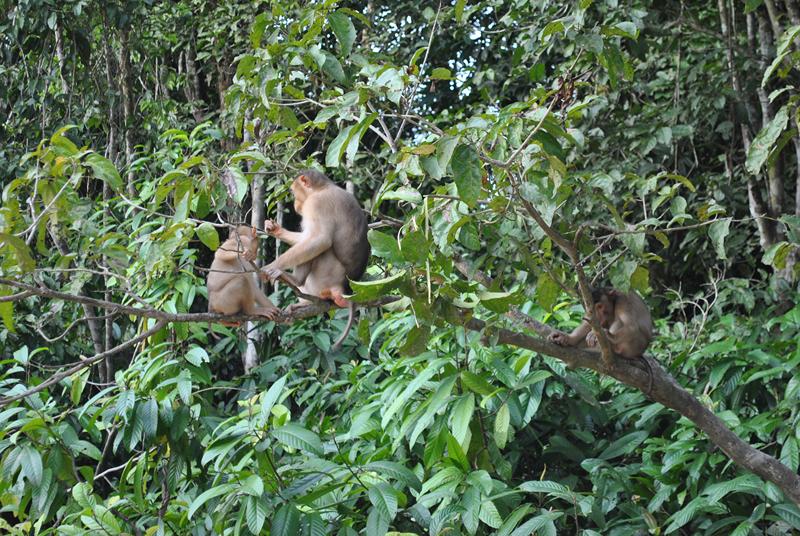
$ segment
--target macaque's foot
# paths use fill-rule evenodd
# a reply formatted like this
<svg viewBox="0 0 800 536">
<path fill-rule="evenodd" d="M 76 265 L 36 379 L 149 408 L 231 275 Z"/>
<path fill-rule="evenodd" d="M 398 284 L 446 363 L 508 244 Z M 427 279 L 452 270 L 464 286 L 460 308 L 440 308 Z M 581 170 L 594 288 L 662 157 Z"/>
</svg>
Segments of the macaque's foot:
<svg viewBox="0 0 800 536">
<path fill-rule="evenodd" d="M 320 292 L 320 298 L 333 301 L 337 306 L 341 308 L 345 308 L 349 307 L 350 302 L 345 298 L 340 290 L 332 289 L 325 289 Z"/>
<path fill-rule="evenodd" d="M 256 310 L 256 312 L 259 316 L 263 316 L 272 321 L 276 320 L 280 315 L 280 310 L 276 307 L 269 308 L 261 307 Z"/>
<path fill-rule="evenodd" d="M 291 316 L 298 310 L 302 309 L 303 307 L 308 305 L 309 302 L 304 301 L 300 302 L 293 303 L 285 307 L 283 311 L 286 315 Z"/>
<path fill-rule="evenodd" d="M 567 342 L 566 335 L 560 332 L 552 332 L 548 337 L 548 341 L 555 344 L 562 346 L 566 346 Z"/>
</svg>

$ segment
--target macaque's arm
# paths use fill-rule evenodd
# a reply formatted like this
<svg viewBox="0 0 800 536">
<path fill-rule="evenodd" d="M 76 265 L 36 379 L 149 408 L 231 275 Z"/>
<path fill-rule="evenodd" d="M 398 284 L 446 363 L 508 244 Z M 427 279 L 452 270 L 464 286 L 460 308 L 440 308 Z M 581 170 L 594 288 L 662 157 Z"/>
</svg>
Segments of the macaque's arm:
<svg viewBox="0 0 800 536">
<path fill-rule="evenodd" d="M 305 206 L 303 224 L 304 229 L 298 242 L 292 246 L 267 267 L 273 269 L 285 270 L 313 260 L 333 246 L 333 227 L 323 225 L 323 218 L 317 217 L 317 211 L 323 208 L 316 204 L 311 205 L 311 200 L 308 200 Z"/>
<path fill-rule="evenodd" d="M 562 332 L 554 332 L 548 337 L 550 341 L 563 346 L 578 346 L 584 341 L 587 335 L 591 330 L 590 324 L 584 320 L 569 334 L 566 334 Z"/>
<path fill-rule="evenodd" d="M 292 246 L 301 241 L 303 234 L 302 232 L 294 232 L 286 229 L 272 220 L 265 220 L 265 229 L 267 233 L 276 238 L 287 243 Z"/>
</svg>

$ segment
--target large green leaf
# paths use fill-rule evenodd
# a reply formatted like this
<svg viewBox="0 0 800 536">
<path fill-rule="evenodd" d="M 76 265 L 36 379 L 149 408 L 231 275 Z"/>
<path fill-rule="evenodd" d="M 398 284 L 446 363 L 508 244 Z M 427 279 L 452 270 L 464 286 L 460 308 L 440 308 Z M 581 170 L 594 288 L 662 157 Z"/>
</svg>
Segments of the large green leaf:
<svg viewBox="0 0 800 536">
<path fill-rule="evenodd" d="M 748 172 L 754 174 L 758 174 L 766 161 L 779 136 L 785 129 L 787 125 L 789 117 L 789 107 L 784 105 L 775 115 L 769 123 L 762 128 L 751 144 L 747 154 L 746 167 Z"/>
<path fill-rule="evenodd" d="M 322 444 L 317 434 L 297 424 L 290 423 L 281 427 L 273 429 L 271 433 L 277 440 L 291 447 L 299 449 L 321 456 L 323 452 Z"/>
<path fill-rule="evenodd" d="M 458 145 L 453 153 L 451 164 L 453 171 L 454 178 L 460 198 L 471 207 L 475 205 L 480 196 L 482 185 L 482 179 L 483 175 L 482 164 L 476 151 L 471 146 L 463 145 Z"/>
<path fill-rule="evenodd" d="M 328 19 L 332 29 L 340 45 L 344 56 L 349 56 L 352 50 L 352 46 L 356 38 L 356 30 L 349 16 L 340 10 L 338 10 L 328 15 Z"/>
</svg>

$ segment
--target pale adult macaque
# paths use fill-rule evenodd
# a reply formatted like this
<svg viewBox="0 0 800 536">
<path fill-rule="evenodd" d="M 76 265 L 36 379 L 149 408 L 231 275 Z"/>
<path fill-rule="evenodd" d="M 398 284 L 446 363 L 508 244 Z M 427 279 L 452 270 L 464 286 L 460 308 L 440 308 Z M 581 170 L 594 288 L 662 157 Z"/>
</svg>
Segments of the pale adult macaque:
<svg viewBox="0 0 800 536">
<path fill-rule="evenodd" d="M 350 291 L 348 280 L 356 280 L 364 274 L 370 255 L 370 247 L 367 237 L 368 226 L 366 216 L 355 197 L 335 184 L 324 174 L 318 171 L 308 169 L 301 171 L 291 185 L 295 210 L 302 218 L 300 232 L 288 231 L 272 220 L 265 220 L 265 229 L 270 235 L 288 243 L 291 247 L 271 263 L 262 269 L 262 278 L 274 281 L 283 275 L 304 293 L 333 301 L 338 307 L 349 307 L 348 323 L 340 338 L 333 344 L 333 349 L 339 348 L 352 326 L 354 315 L 354 305 L 343 296 Z M 309 302 L 302 299 L 294 306 L 300 306 Z M 290 277 L 284 271 L 288 269 L 294 269 Z M 286 309 L 291 312 L 292 306 Z"/>
<path fill-rule="evenodd" d="M 261 315 L 273 321 L 280 312 L 258 287 L 257 269 L 253 263 L 257 257 L 258 249 L 258 240 L 255 227 L 238 226 L 224 243 L 217 249 L 207 277 L 208 305 L 208 312 L 230 315 L 242 313 L 250 315 Z M 238 326 L 240 323 L 222 322 L 226 326 Z"/>
<path fill-rule="evenodd" d="M 650 311 L 642 299 L 635 291 L 624 293 L 612 288 L 594 288 L 592 292 L 596 317 L 607 337 L 615 354 L 629 359 L 642 357 L 653 337 L 653 326 Z M 563 346 L 578 346 L 584 344 L 588 347 L 594 347 L 598 345 L 597 338 L 586 318 L 569 334 L 554 332 L 549 337 L 550 341 Z"/>
</svg>

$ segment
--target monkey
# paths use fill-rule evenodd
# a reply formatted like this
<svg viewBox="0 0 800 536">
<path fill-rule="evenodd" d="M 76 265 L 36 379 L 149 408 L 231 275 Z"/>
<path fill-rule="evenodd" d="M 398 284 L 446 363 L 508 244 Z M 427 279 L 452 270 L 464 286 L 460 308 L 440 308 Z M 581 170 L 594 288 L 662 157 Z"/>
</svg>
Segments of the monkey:
<svg viewBox="0 0 800 536">
<path fill-rule="evenodd" d="M 239 226 L 231 232 L 229 238 L 216 250 L 207 278 L 208 304 L 208 312 L 230 315 L 241 313 L 252 315 L 260 315 L 272 320 L 276 319 L 279 311 L 257 286 L 256 266 L 252 263 L 257 258 L 258 242 L 256 229 L 245 226 Z M 221 322 L 228 326 L 239 326 L 238 322 Z"/>
<path fill-rule="evenodd" d="M 372 250 L 367 239 L 367 219 L 356 198 L 350 193 L 335 184 L 323 173 L 309 168 L 300 172 L 291 185 L 295 210 L 301 217 L 301 232 L 288 231 L 272 220 L 266 220 L 264 225 L 268 234 L 289 244 L 290 248 L 261 270 L 261 278 L 273 281 L 284 276 L 304 293 L 333 301 L 338 307 L 349 308 L 348 322 L 341 336 L 332 346 L 332 350 L 338 350 L 352 327 L 354 316 L 354 305 L 343 296 L 350 291 L 349 280 L 357 280 L 364 274 Z M 297 304 L 288 307 L 287 311 L 307 303 L 302 298 Z M 284 272 L 293 267 L 291 277 Z"/>
<path fill-rule="evenodd" d="M 648 392 L 652 390 L 652 366 L 643 356 L 653 337 L 653 325 L 649 309 L 640 296 L 634 291 L 625 293 L 613 288 L 592 288 L 595 316 L 610 342 L 613 352 L 624 358 L 631 359 L 642 358 L 647 366 L 650 378 L 650 385 Z M 591 348 L 598 346 L 597 337 L 588 321 L 585 317 L 581 323 L 569 334 L 558 332 L 551 333 L 548 338 L 549 341 L 562 346 L 585 346 Z"/>
</svg>

